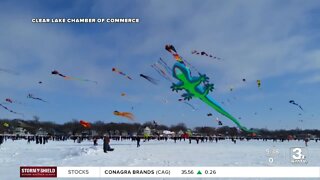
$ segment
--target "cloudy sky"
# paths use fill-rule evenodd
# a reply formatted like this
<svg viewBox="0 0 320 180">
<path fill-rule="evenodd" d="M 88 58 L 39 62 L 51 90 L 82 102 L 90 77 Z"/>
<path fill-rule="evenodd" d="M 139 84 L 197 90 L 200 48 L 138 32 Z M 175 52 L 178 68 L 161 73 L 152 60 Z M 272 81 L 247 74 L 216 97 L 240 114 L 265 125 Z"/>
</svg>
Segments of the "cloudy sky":
<svg viewBox="0 0 320 180">
<path fill-rule="evenodd" d="M 10 98 L 25 103 L 25 105 L 13 104 L 6 105 L 15 111 L 24 113 L 26 119 L 31 119 L 35 114 L 42 120 L 48 120 L 60 123 L 74 119 L 82 119 L 93 122 L 99 120 L 106 122 L 128 122 L 128 120 L 113 116 L 113 111 L 132 111 L 135 115 L 135 122 L 155 121 L 169 125 L 183 122 L 189 126 L 217 126 L 214 118 L 219 117 L 225 125 L 234 126 L 231 121 L 223 117 L 197 99 L 193 99 L 189 102 L 197 108 L 195 112 L 187 105 L 178 101 L 179 95 L 170 90 L 171 83 L 162 78 L 149 66 L 161 57 L 171 66 L 176 62 L 164 48 L 165 44 L 173 44 L 179 53 L 201 72 L 207 74 L 216 88 L 210 95 L 220 103 L 231 114 L 238 118 L 243 125 L 249 127 L 277 129 L 282 128 L 320 128 L 319 94 L 320 84 L 320 52 L 319 48 L 320 36 L 320 3 L 316 1 L 272 1 L 268 0 L 252 1 L 178 0 L 149 1 L 145 0 L 101 1 L 82 0 L 72 1 L 13 1 L 5 0 L 0 2 L 0 68 L 16 71 L 20 75 L 15 75 L 0 71 L 0 99 Z M 31 18 L 139 18 L 141 23 L 131 24 L 40 24 L 32 23 Z M 98 85 L 89 82 L 67 81 L 50 73 L 55 69 L 69 76 L 81 77 L 98 81 Z M 220 61 L 190 54 L 193 49 L 212 53 L 224 59 Z M 140 72 L 160 80 L 159 85 L 154 85 L 139 77 Z M 0 108 L 0 118 L 24 118 Z M 132 77 L 132 81 L 110 71 L 114 66 Z M 44 103 L 26 98 L 29 92 L 48 101 Z M 290 99 L 302 105 L 304 111 L 289 103 Z M 260 90 L 256 84 L 258 78 L 262 83 Z M 209 112 L 213 113 L 214 117 L 206 117 Z M 125 97 L 120 96 L 122 92 L 127 93 Z M 247 81 L 241 82 L 244 77 Z M 229 87 L 234 89 L 231 93 Z"/>
</svg>

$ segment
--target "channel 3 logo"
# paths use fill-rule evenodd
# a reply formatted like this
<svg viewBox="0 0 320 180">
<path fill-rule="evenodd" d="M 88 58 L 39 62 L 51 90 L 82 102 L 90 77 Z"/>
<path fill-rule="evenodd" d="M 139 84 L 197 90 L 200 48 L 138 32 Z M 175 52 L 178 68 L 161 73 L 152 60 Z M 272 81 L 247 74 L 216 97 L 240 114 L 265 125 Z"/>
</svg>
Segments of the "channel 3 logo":
<svg viewBox="0 0 320 180">
<path fill-rule="evenodd" d="M 302 147 L 294 147 L 290 148 L 290 151 L 291 163 L 296 164 L 306 164 L 308 163 L 306 159 L 307 157 L 307 152 L 306 148 Z"/>
</svg>

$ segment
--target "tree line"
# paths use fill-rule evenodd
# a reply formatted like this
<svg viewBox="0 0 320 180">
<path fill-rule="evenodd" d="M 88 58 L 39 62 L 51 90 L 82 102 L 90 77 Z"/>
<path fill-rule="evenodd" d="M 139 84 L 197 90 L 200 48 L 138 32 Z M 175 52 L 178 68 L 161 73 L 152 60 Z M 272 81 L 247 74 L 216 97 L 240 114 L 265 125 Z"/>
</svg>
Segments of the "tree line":
<svg viewBox="0 0 320 180">
<path fill-rule="evenodd" d="M 74 119 L 68 122 L 61 124 L 56 123 L 51 121 L 40 121 L 39 117 L 35 116 L 34 119 L 30 120 L 15 119 L 11 120 L 4 119 L 0 119 L 0 133 L 10 133 L 14 132 L 14 129 L 18 127 L 24 128 L 25 130 L 31 134 L 36 134 L 37 130 L 42 129 L 52 135 L 59 133 L 65 135 L 71 135 L 80 134 L 85 131 L 94 130 L 98 135 L 102 135 L 109 132 L 127 132 L 129 135 L 133 133 L 143 133 L 144 127 L 149 127 L 154 132 L 160 132 L 164 130 L 168 130 L 177 133 L 180 131 L 185 132 L 190 131 L 194 134 L 205 136 L 219 135 L 228 136 L 253 136 L 253 134 L 249 134 L 245 132 L 241 131 L 234 127 L 223 126 L 215 127 L 201 126 L 203 127 L 188 128 L 184 123 L 180 123 L 173 125 L 168 126 L 163 124 L 157 124 L 153 122 L 137 123 L 120 123 L 108 122 L 108 123 L 101 121 L 92 122 L 90 128 L 86 128 L 81 125 L 78 120 Z M 306 130 L 298 129 L 285 130 L 283 129 L 278 130 L 258 129 L 253 129 L 258 132 L 254 136 L 268 137 L 275 138 L 283 138 L 285 139 L 291 136 L 294 137 L 298 137 L 315 136 L 316 138 L 320 138 L 320 130 L 316 129 L 304 129 Z M 4 126 L 5 122 L 10 126 Z"/>
</svg>

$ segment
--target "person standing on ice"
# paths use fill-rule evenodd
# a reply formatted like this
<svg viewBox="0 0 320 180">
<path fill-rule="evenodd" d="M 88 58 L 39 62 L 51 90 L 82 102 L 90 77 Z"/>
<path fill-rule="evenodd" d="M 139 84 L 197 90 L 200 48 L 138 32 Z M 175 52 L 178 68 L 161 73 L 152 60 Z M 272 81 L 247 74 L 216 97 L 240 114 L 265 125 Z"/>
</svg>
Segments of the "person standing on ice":
<svg viewBox="0 0 320 180">
<path fill-rule="evenodd" d="M 108 135 L 105 135 L 103 141 L 103 149 L 106 154 L 108 150 L 109 151 L 113 151 L 114 149 L 111 148 L 109 144 L 110 143 L 110 139 Z"/>
<path fill-rule="evenodd" d="M 140 147 L 140 137 L 138 135 L 136 138 L 137 143 L 137 147 Z"/>
<path fill-rule="evenodd" d="M 42 142 L 43 138 L 43 137 L 40 136 L 39 139 L 39 143 L 42 144 L 43 140 Z"/>
<path fill-rule="evenodd" d="M 94 137 L 93 140 L 94 146 L 97 146 L 98 145 L 97 140 L 98 140 L 97 137 Z"/>
<path fill-rule="evenodd" d="M 0 135 L 0 146 L 3 142 L 4 137 Z"/>
<path fill-rule="evenodd" d="M 309 142 L 308 138 L 305 138 L 304 142 L 305 140 L 305 145 L 307 148 L 308 144 L 308 140 Z"/>
</svg>

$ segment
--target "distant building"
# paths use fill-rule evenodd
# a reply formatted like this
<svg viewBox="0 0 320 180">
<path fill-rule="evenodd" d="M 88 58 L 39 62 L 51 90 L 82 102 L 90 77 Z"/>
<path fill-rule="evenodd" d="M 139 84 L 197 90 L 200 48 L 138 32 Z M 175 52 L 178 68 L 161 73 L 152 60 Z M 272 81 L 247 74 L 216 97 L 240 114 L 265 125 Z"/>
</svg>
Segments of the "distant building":
<svg viewBox="0 0 320 180">
<path fill-rule="evenodd" d="M 149 127 L 145 127 L 143 132 L 144 136 L 150 136 L 151 134 L 151 129 Z"/>
<path fill-rule="evenodd" d="M 98 136 L 98 135 L 97 131 L 93 130 L 91 130 L 91 135 L 94 136 Z"/>
<path fill-rule="evenodd" d="M 121 134 L 121 136 L 128 136 L 128 132 L 126 131 L 122 131 Z"/>
<path fill-rule="evenodd" d="M 138 134 L 138 132 L 133 132 L 129 135 L 133 136 L 137 136 Z"/>
<path fill-rule="evenodd" d="M 25 136 L 29 136 L 30 134 L 27 130 L 21 127 L 18 127 L 14 129 L 13 133 L 14 135 Z"/>
<path fill-rule="evenodd" d="M 47 136 L 48 134 L 48 132 L 41 128 L 40 128 L 36 131 L 36 135 L 41 136 Z"/>
<path fill-rule="evenodd" d="M 163 134 L 163 136 L 167 137 L 171 137 L 175 135 L 175 132 L 173 132 L 168 130 L 164 130 L 162 134 Z"/>
<path fill-rule="evenodd" d="M 119 136 L 120 135 L 120 131 L 119 130 L 115 130 L 114 133 L 115 136 Z"/>
<path fill-rule="evenodd" d="M 94 130 L 85 130 L 81 132 L 81 135 L 85 137 L 88 136 L 96 136 L 99 134 Z"/>
<path fill-rule="evenodd" d="M 112 130 L 110 130 L 109 132 L 109 136 L 110 134 L 111 136 L 114 135 L 114 131 Z"/>
<path fill-rule="evenodd" d="M 52 135 L 57 136 L 61 136 L 65 135 L 65 133 L 61 131 L 59 131 L 55 129 L 51 129 L 50 131 Z"/>
<path fill-rule="evenodd" d="M 89 130 L 85 130 L 81 132 L 81 136 L 86 137 L 90 135 L 90 131 Z"/>
</svg>

